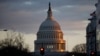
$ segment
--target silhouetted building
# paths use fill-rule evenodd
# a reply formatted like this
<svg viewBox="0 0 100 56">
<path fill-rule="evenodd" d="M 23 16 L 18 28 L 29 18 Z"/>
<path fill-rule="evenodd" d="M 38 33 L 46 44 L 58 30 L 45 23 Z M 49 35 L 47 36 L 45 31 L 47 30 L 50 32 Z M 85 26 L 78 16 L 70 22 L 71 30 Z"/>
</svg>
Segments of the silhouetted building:
<svg viewBox="0 0 100 56">
<path fill-rule="evenodd" d="M 96 39 L 97 45 L 96 43 L 97 47 L 97 55 L 100 56 L 100 0 L 98 0 L 98 3 L 96 5 L 97 8 L 96 13 L 97 19 L 96 23 L 97 21 L 96 26 L 97 27 L 96 30 L 97 38 Z"/>
<path fill-rule="evenodd" d="M 86 30 L 86 43 L 87 49 L 86 47 L 87 51 L 87 56 L 92 56 L 90 55 L 92 51 L 93 52 L 96 52 L 96 15 L 94 11 L 93 13 L 89 14 L 93 17 L 87 20 L 91 21 L 90 22 L 87 27 Z"/>
<path fill-rule="evenodd" d="M 46 55 L 45 53 L 45 55 L 49 56 L 47 55 L 52 56 L 57 56 L 55 55 L 60 56 L 64 55 L 61 53 L 64 53 L 65 49 L 65 40 L 63 40 L 63 32 L 61 30 L 60 26 L 57 21 L 54 20 L 52 13 L 51 5 L 49 2 L 49 8 L 47 14 L 48 14 L 46 20 L 41 24 L 38 32 L 37 33 L 37 40 L 35 40 L 34 44 L 35 42 L 35 49 L 34 47 L 35 51 L 35 54 L 39 52 L 40 52 L 40 48 L 43 47 L 45 50 Z M 38 53 L 37 55 L 39 55 Z"/>
</svg>

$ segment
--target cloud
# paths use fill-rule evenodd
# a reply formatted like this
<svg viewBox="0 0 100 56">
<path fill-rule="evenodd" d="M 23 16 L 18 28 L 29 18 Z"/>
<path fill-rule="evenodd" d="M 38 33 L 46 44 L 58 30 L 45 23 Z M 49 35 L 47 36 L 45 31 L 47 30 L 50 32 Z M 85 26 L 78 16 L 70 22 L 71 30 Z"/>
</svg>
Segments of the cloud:
<svg viewBox="0 0 100 56">
<path fill-rule="evenodd" d="M 69 35 L 73 36 L 73 35 L 77 36 L 78 35 L 82 35 L 86 33 L 81 33 L 86 31 L 87 24 L 90 22 L 86 21 L 66 21 L 66 23 L 62 23 L 60 24 L 61 26 L 62 32 L 63 30 L 64 35 Z"/>
<path fill-rule="evenodd" d="M 65 5 L 67 6 L 63 6 L 63 8 L 74 8 L 74 5 Z"/>
<path fill-rule="evenodd" d="M 26 44 L 29 45 L 30 52 L 31 50 L 33 53 L 34 49 L 34 40 L 36 40 L 36 35 L 34 34 L 24 34 L 24 38 L 23 36 L 24 39 Z"/>
<path fill-rule="evenodd" d="M 28 5 L 32 5 L 32 2 L 28 1 L 25 1 L 24 4 Z"/>
<path fill-rule="evenodd" d="M 66 47 L 67 51 L 73 51 L 71 50 L 75 47 L 73 46 L 76 46 L 77 44 L 86 43 L 86 38 L 81 36 L 85 36 L 83 35 L 67 35 L 67 34 L 63 36 L 66 38 L 64 38 L 66 41 Z"/>
<path fill-rule="evenodd" d="M 90 15 L 89 14 L 93 12 L 95 10 L 95 6 L 94 5 L 96 2 L 96 0 L 4 0 L 0 0 L 0 29 L 12 29 L 17 30 L 17 31 L 26 33 L 27 37 L 26 35 L 26 39 L 28 37 L 32 37 L 28 40 L 25 41 L 28 41 L 34 37 L 32 34 L 36 34 L 38 30 L 41 23 L 45 20 L 47 16 L 48 2 L 50 1 L 51 3 L 52 8 L 53 12 L 53 15 L 55 19 L 61 26 L 61 28 L 64 33 L 65 37 L 69 37 L 70 41 L 71 41 L 71 39 L 75 40 L 74 39 L 75 38 L 71 38 L 71 37 L 75 37 L 76 38 L 75 41 L 76 41 L 76 39 L 80 37 L 84 38 L 85 34 L 85 29 L 88 23 L 88 20 L 86 19 L 90 18 Z M 74 45 L 71 43 L 73 42 L 70 42 L 72 45 L 70 46 Z M 85 42 L 84 39 L 83 42 Z M 33 43 L 32 41 L 31 44 Z"/>
<path fill-rule="evenodd" d="M 13 28 L 11 27 L 18 29 L 19 31 L 19 29 L 22 31 L 29 32 L 31 32 L 27 30 L 30 28 L 31 28 L 31 30 L 34 28 L 32 27 L 33 25 L 35 29 L 37 29 L 37 25 L 39 25 L 45 20 L 47 15 L 46 16 L 48 6 L 45 10 L 45 8 L 41 9 L 43 7 L 40 7 L 40 9 L 32 7 L 33 5 L 32 6 L 28 5 L 30 6 L 23 5 L 24 7 L 17 6 L 18 4 L 21 5 L 21 3 L 13 3 L 11 4 L 7 7 L 8 6 L 3 4 L 3 7 L 1 4 L 2 9 L 0 14 L 1 20 L 0 24 L 1 26 L 0 28 L 5 28 L 3 27 L 8 28 Z M 75 26 L 71 26 L 74 24 L 78 24 L 79 23 L 74 23 L 73 20 L 77 22 L 81 21 L 82 20 L 87 20 L 89 17 L 89 12 L 92 12 L 94 10 L 94 6 L 90 5 L 87 6 L 83 5 L 67 5 L 65 6 L 66 5 L 62 6 L 53 8 L 52 7 L 53 13 L 55 20 L 59 20 L 57 21 L 61 22 L 63 28 L 65 24 L 66 25 L 68 26 L 68 24 L 71 25 L 70 28 L 69 29 L 75 28 Z M 67 21 L 71 22 L 73 22 L 69 24 Z M 26 28 L 22 30 L 21 30 L 21 28 Z M 88 9 L 89 6 L 91 10 Z M 39 4 L 39 3 L 40 2 L 36 3 Z M 80 26 L 79 26 L 80 28 L 82 27 Z M 35 7 L 37 7 L 36 5 Z M 66 29 L 68 29 L 67 27 Z M 70 9 L 67 9 L 68 8 Z"/>
</svg>

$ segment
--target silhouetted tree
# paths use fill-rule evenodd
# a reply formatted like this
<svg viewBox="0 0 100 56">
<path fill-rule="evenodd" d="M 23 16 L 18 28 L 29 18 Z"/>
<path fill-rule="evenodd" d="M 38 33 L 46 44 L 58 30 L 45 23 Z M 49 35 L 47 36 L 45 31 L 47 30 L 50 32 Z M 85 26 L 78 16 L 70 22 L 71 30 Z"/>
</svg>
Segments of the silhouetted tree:
<svg viewBox="0 0 100 56">
<path fill-rule="evenodd" d="M 86 53 L 86 44 L 80 44 L 76 45 L 73 49 L 72 52 L 81 53 Z"/>
<path fill-rule="evenodd" d="M 32 56 L 29 51 L 28 47 L 24 45 L 24 42 L 22 37 L 23 37 L 20 33 L 16 33 L 14 32 L 9 35 L 8 33 L 6 34 L 8 34 L 6 39 L 1 41 L 0 42 L 0 56 Z M 9 39 L 9 37 L 10 37 L 10 38 Z"/>
</svg>

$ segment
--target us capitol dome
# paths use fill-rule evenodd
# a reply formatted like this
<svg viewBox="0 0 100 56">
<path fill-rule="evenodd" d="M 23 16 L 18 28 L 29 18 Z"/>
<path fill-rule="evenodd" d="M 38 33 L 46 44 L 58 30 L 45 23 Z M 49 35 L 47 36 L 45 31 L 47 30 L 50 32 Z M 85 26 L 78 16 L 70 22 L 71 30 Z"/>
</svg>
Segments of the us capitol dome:
<svg viewBox="0 0 100 56">
<path fill-rule="evenodd" d="M 64 52 L 65 50 L 65 40 L 63 40 L 63 32 L 61 30 L 60 26 L 57 21 L 54 20 L 52 13 L 51 5 L 49 2 L 49 8 L 47 13 L 47 17 L 45 21 L 41 24 L 39 29 L 37 33 L 37 38 L 34 43 L 35 43 L 35 49 L 34 47 L 35 51 L 35 52 L 39 52 L 41 47 L 45 48 L 45 51 L 48 52 Z"/>
</svg>

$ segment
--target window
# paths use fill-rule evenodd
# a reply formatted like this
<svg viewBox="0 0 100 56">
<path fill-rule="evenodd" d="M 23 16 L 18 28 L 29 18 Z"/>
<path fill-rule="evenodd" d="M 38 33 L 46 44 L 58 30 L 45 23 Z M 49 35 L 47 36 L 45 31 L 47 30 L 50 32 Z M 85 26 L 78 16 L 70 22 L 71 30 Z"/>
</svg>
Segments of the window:
<svg viewBox="0 0 100 56">
<path fill-rule="evenodd" d="M 51 48 L 49 49 L 53 48 L 53 45 L 47 45 L 47 48 Z"/>
</svg>

